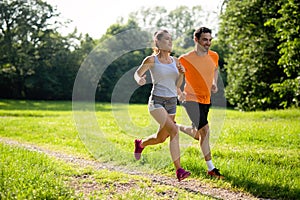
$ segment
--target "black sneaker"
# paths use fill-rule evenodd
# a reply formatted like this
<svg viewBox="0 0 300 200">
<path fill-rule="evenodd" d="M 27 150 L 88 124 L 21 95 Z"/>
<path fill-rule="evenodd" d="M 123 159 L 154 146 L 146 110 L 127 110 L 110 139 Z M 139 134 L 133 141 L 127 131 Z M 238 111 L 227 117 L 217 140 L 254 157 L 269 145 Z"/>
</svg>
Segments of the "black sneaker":
<svg viewBox="0 0 300 200">
<path fill-rule="evenodd" d="M 215 168 L 212 170 L 207 172 L 207 174 L 211 176 L 212 177 L 214 177 L 220 179 L 224 179 L 225 177 L 224 176 L 220 174 L 219 170 L 216 168 Z"/>
</svg>

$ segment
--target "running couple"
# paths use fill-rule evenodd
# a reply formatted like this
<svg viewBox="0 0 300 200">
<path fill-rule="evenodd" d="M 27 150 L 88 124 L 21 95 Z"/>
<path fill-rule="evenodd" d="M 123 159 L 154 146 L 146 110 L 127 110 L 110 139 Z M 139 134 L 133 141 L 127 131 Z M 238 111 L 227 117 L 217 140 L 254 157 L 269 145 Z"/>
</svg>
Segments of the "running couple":
<svg viewBox="0 0 300 200">
<path fill-rule="evenodd" d="M 162 143 L 170 136 L 170 149 L 171 157 L 175 167 L 178 182 L 188 177 L 191 173 L 181 168 L 180 162 L 179 130 L 191 136 L 195 139 L 200 141 L 200 146 L 208 168 L 208 175 L 220 178 L 225 178 L 220 173 L 218 169 L 213 166 L 211 155 L 209 141 L 209 127 L 207 119 L 210 106 L 210 98 L 211 92 L 217 92 L 218 64 L 218 53 L 209 50 L 212 38 L 210 29 L 202 27 L 194 31 L 194 40 L 195 46 L 194 50 L 177 58 L 170 56 L 172 49 L 172 38 L 170 34 L 167 30 L 160 30 L 154 33 L 154 41 L 153 54 L 145 58 L 140 66 L 134 74 L 134 78 L 139 85 L 143 85 L 147 82 L 145 73 L 150 70 L 152 81 L 152 89 L 148 104 L 148 108 L 151 115 L 159 124 L 158 132 L 145 139 L 136 139 L 134 154 L 136 159 L 139 160 L 142 152 L 146 146 Z M 180 125 L 175 123 L 175 118 L 177 103 L 177 96 L 182 103 L 192 123 L 192 127 Z M 184 92 L 180 89 L 185 75 L 185 81 Z"/>
</svg>

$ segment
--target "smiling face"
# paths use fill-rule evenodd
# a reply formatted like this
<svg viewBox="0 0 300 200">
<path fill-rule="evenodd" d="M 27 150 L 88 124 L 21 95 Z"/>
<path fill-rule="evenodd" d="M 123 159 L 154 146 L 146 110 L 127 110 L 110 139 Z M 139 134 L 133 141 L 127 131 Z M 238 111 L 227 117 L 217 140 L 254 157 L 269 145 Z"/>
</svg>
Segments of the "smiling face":
<svg viewBox="0 0 300 200">
<path fill-rule="evenodd" d="M 199 39 L 195 37 L 195 39 L 194 37 L 196 43 L 202 50 L 207 52 L 209 49 L 211 45 L 212 38 L 210 33 L 201 33 L 200 37 Z"/>
</svg>

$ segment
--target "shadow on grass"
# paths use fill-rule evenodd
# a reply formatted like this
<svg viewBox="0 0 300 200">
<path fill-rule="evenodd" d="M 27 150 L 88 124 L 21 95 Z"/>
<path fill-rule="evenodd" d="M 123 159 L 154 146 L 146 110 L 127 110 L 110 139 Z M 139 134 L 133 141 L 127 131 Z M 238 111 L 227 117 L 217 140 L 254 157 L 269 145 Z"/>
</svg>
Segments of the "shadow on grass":
<svg viewBox="0 0 300 200">
<path fill-rule="evenodd" d="M 59 111 L 72 111 L 73 109 L 73 102 L 71 101 L 44 101 L 22 100 L 14 100 L 0 99 L 0 110 L 32 110 Z M 112 111 L 111 110 L 110 104 L 106 103 L 90 102 L 76 102 L 76 106 L 77 110 L 84 111 L 92 111 L 92 110 L 104 112 L 108 111 Z"/>
<path fill-rule="evenodd" d="M 228 175 L 224 175 L 226 176 L 226 182 L 230 182 L 232 186 L 232 187 L 243 188 L 245 192 L 246 191 L 259 198 L 270 199 L 286 199 L 290 200 L 295 199 L 299 199 L 300 195 L 300 189 L 298 188 L 290 188 L 285 186 L 281 186 L 279 182 L 278 184 L 277 181 L 274 185 L 266 184 L 259 184 L 256 182 L 249 180 L 239 178 L 241 177 L 236 177 Z"/>
<path fill-rule="evenodd" d="M 275 180 L 271 183 L 265 183 L 257 182 L 246 177 L 249 176 L 242 177 L 234 174 L 234 172 L 226 172 L 222 173 L 222 171 L 220 172 L 225 175 L 225 179 L 221 181 L 224 182 L 227 186 L 227 182 L 233 188 L 241 189 L 246 192 L 258 198 L 267 199 L 281 199 L 294 200 L 299 199 L 300 195 L 300 188 L 289 186 L 284 185 L 280 182 Z M 206 171 L 206 166 L 202 166 L 199 162 L 193 162 L 188 159 L 182 164 L 196 177 L 206 179 L 211 179 L 215 180 L 215 178 L 211 178 L 207 176 Z M 299 177 L 294 177 L 295 181 Z M 187 167 L 185 165 L 188 163 Z"/>
</svg>

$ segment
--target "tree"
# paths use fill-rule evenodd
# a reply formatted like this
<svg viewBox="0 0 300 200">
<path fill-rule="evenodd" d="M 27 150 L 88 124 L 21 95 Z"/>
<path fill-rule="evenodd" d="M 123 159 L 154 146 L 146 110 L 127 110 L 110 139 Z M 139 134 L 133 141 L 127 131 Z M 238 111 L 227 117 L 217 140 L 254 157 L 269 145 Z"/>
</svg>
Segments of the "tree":
<svg viewBox="0 0 300 200">
<path fill-rule="evenodd" d="M 135 85 L 133 77 L 133 69 L 139 65 L 145 56 L 151 54 L 151 49 L 145 47 L 151 47 L 151 36 L 148 32 L 142 31 L 135 21 L 133 19 L 129 19 L 126 24 L 118 24 L 120 23 L 113 24 L 107 29 L 106 34 L 101 37 L 94 48 L 85 60 L 83 64 L 84 68 L 81 74 L 82 82 L 81 86 L 82 90 L 81 92 L 76 92 L 80 98 L 84 98 L 91 99 L 91 94 L 84 95 L 84 92 L 88 91 L 90 93 L 91 88 L 95 87 L 96 97 L 96 101 L 111 102 L 112 98 L 112 95 L 117 83 L 124 75 L 128 76 L 128 81 L 122 84 L 128 84 Z M 148 95 L 144 95 L 150 92 L 150 88 L 146 87 L 146 90 L 140 90 L 133 95 L 131 101 L 134 102 L 144 102 Z M 129 87 L 127 90 L 121 92 L 132 92 Z"/>
<path fill-rule="evenodd" d="M 70 95 L 72 88 L 68 81 L 74 81 L 74 73 L 69 73 L 69 69 L 73 68 L 78 69 L 78 59 L 72 57 L 71 49 L 77 49 L 76 41 L 71 41 L 80 39 L 75 36 L 76 32 L 66 37 L 61 36 L 56 30 L 60 25 L 55 20 L 59 15 L 53 7 L 43 1 L 38 0 L 24 1 L 10 1 L 6 0 L 0 4 L 0 43 L 1 47 L 0 52 L 0 94 L 2 98 L 17 98 L 40 99 L 63 99 L 67 98 L 66 93 Z"/>
<path fill-rule="evenodd" d="M 243 110 L 251 110 L 275 108 L 280 108 L 281 98 L 272 88 L 272 84 L 281 82 L 287 78 L 284 70 L 277 65 L 280 57 L 279 50 L 276 48 L 280 45 L 280 41 L 276 37 L 276 31 L 274 27 L 269 26 L 265 26 L 265 23 L 272 18 L 276 19 L 280 17 L 279 11 L 282 5 L 280 2 L 274 0 L 268 1 L 257 0 L 253 1 L 249 1 L 227 0 L 225 12 L 221 14 L 221 19 L 220 30 L 218 35 L 221 43 L 225 44 L 229 50 L 225 55 L 226 68 L 227 72 L 227 79 L 226 96 L 229 103 Z"/>
<path fill-rule="evenodd" d="M 173 46 L 181 52 L 178 53 L 185 52 L 186 48 L 193 46 L 192 33 L 194 29 L 207 24 L 209 25 L 209 28 L 213 29 L 213 33 L 217 33 L 217 29 L 216 25 L 219 18 L 219 14 L 217 13 L 207 11 L 202 9 L 201 5 L 197 6 L 190 8 L 186 6 L 182 6 L 178 7 L 173 10 L 168 11 L 163 7 L 158 6 L 151 8 L 143 8 L 138 11 L 134 12 L 130 14 L 130 18 L 137 22 L 141 28 L 150 28 L 154 31 L 160 29 L 166 29 L 172 33 L 173 40 L 177 44 Z"/>
<path fill-rule="evenodd" d="M 298 11 L 300 8 L 300 3 L 293 0 L 281 0 L 281 9 L 277 12 L 280 14 L 279 18 L 272 18 L 266 22 L 266 26 L 273 26 L 276 30 L 275 37 L 279 39 L 280 43 L 278 47 L 281 56 L 278 61 L 278 65 L 282 68 L 287 78 L 282 80 L 280 82 L 271 84 L 271 87 L 275 93 L 278 93 L 281 99 L 281 106 L 285 107 L 289 107 L 293 105 L 299 106 L 300 100 L 300 40 L 299 36 L 300 26 L 300 14 Z"/>
<path fill-rule="evenodd" d="M 3 82 L 1 85 L 3 90 L 8 94 L 21 98 L 26 96 L 25 80 L 36 72 L 36 67 L 35 63 L 39 58 L 38 52 L 36 51 L 36 47 L 43 44 L 40 38 L 50 32 L 48 28 L 47 20 L 53 16 L 52 13 L 53 11 L 51 7 L 43 2 L 39 1 L 31 1 L 28 3 L 24 1 L 5 1 L 0 4 L 1 8 L 0 13 L 1 24 L 0 41 L 1 46 L 0 75 Z M 6 85 L 10 85 L 10 87 L 3 88 Z"/>
</svg>

